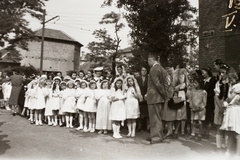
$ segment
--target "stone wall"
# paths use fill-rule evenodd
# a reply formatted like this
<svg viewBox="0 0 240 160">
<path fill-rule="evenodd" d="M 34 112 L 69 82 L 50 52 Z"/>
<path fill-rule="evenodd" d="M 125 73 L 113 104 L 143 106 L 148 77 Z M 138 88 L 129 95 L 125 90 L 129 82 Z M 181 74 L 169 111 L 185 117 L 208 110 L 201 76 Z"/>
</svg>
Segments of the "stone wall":
<svg viewBox="0 0 240 160">
<path fill-rule="evenodd" d="M 44 44 L 43 67 L 43 71 L 61 71 L 65 75 L 67 70 L 77 70 L 79 69 L 79 65 L 80 47 L 77 50 L 74 44 L 70 44 L 62 43 L 58 42 L 48 41 L 45 40 Z M 41 46 L 41 42 L 33 41 L 29 43 L 29 47 L 28 45 L 29 50 L 27 51 L 19 49 L 21 54 L 23 57 L 22 62 L 21 60 L 21 65 L 32 65 L 36 68 L 40 68 L 40 64 Z M 76 63 L 78 64 L 74 64 L 74 62 Z"/>
<path fill-rule="evenodd" d="M 238 64 L 240 64 L 240 54 L 238 49 L 240 40 L 240 34 L 239 30 L 240 26 L 239 24 L 230 32 L 226 32 L 225 23 L 226 25 L 226 18 L 222 16 L 232 12 L 229 8 L 229 0 L 215 0 L 217 1 L 209 0 L 199 0 L 199 19 L 200 23 L 199 34 L 199 60 L 200 68 L 205 67 L 213 67 L 213 61 L 216 59 L 222 59 L 226 63 L 237 69 Z M 240 14 L 236 14 L 236 20 L 240 18 Z M 231 19 L 233 17 L 230 17 L 230 21 Z"/>
<path fill-rule="evenodd" d="M 200 23 L 199 34 L 199 62 L 200 68 L 205 67 L 213 67 L 213 62 L 214 60 L 219 58 L 225 61 L 225 41 L 224 32 L 225 19 L 221 16 L 225 14 L 226 0 L 219 0 L 215 1 L 209 0 L 199 0 L 199 19 Z"/>
</svg>

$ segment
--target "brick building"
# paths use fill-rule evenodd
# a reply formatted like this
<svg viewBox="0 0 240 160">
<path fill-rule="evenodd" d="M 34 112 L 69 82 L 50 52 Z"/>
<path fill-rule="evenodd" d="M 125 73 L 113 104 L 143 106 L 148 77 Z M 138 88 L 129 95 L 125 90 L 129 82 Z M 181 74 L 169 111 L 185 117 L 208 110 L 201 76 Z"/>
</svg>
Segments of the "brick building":
<svg viewBox="0 0 240 160">
<path fill-rule="evenodd" d="M 210 0 L 199 0 L 199 19 L 200 23 L 199 34 L 199 61 L 200 67 L 212 67 L 214 59 L 222 59 L 226 63 L 237 69 L 237 67 L 240 63 L 240 49 L 238 49 L 240 40 L 240 24 L 239 22 L 240 18 L 240 14 L 235 12 L 238 10 L 238 5 L 233 3 L 231 4 L 231 0 L 216 0 L 218 1 Z"/>
<path fill-rule="evenodd" d="M 66 71 L 73 70 L 79 70 L 80 60 L 80 54 L 81 48 L 83 45 L 69 36 L 65 33 L 61 31 L 57 30 L 49 29 L 45 29 L 44 44 L 43 66 L 43 72 L 54 72 L 61 71 L 65 76 L 66 72 Z M 20 53 L 22 57 L 21 65 L 31 65 L 35 67 L 36 68 L 40 68 L 41 43 L 41 39 L 42 31 L 41 29 L 35 32 L 35 34 L 39 39 L 39 41 L 32 41 L 28 42 L 28 51 L 26 50 L 19 49 Z"/>
</svg>

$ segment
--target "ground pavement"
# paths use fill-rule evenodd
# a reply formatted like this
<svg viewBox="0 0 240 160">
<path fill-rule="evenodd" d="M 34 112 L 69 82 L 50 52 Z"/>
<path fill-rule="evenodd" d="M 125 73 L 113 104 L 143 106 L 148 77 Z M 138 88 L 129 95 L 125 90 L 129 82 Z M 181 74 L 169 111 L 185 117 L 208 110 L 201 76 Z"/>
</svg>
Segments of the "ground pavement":
<svg viewBox="0 0 240 160">
<path fill-rule="evenodd" d="M 122 130 L 123 139 L 113 139 L 111 134 L 103 135 L 99 135 L 96 133 L 84 133 L 81 131 L 77 131 L 74 129 L 69 129 L 44 125 L 40 126 L 31 125 L 28 120 L 19 116 L 12 116 L 10 111 L 0 109 L 0 159 L 72 159 L 70 160 L 79 159 L 83 159 L 112 160 L 110 159 L 118 160 L 125 159 L 123 160 L 161 159 L 161 160 L 168 159 L 172 160 L 185 159 L 195 159 L 193 160 L 202 159 L 225 159 L 224 155 L 214 151 L 215 147 L 215 138 L 212 134 L 208 141 L 204 140 L 201 142 L 190 141 L 181 136 L 178 140 L 167 139 L 163 143 L 150 145 L 146 140 L 148 136 L 148 132 L 138 132 L 135 138 L 126 138 L 127 130 Z"/>
</svg>

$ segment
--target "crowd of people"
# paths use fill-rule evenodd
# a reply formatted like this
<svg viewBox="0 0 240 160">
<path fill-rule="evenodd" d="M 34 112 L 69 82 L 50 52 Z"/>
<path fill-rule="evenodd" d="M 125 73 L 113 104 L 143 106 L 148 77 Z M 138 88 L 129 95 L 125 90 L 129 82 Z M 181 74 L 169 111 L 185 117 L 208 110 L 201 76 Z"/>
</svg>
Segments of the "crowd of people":
<svg viewBox="0 0 240 160">
<path fill-rule="evenodd" d="M 41 127 L 45 121 L 48 126 L 57 126 L 76 129 L 85 132 L 94 132 L 97 130 L 99 134 L 107 134 L 109 130 L 113 132 L 113 137 L 117 139 L 122 138 L 120 131 L 122 126 L 127 126 L 128 132 L 127 137 L 135 137 L 138 131 L 145 130 L 150 131 L 150 136 L 147 140 L 152 144 L 157 143 L 162 143 L 166 138 L 176 139 L 180 136 L 184 136 L 187 140 L 201 141 L 203 139 L 209 139 L 212 128 L 214 125 L 217 131 L 216 138 L 216 146 L 217 150 L 226 150 L 227 155 L 234 153 L 240 156 L 240 85 L 237 72 L 231 67 L 218 59 L 214 61 L 215 76 L 209 67 L 195 70 L 190 70 L 182 65 L 174 67 L 169 66 L 164 69 L 154 56 L 149 56 L 148 61 L 151 70 L 147 72 L 147 67 L 141 67 L 140 71 L 133 74 L 126 73 L 123 66 L 116 66 L 116 76 L 113 76 L 111 71 L 103 72 L 102 68 L 87 71 L 87 74 L 82 70 L 63 77 L 60 72 L 55 75 L 50 75 L 32 76 L 28 78 L 24 78 L 18 71 L 13 71 L 13 75 L 2 80 L 2 93 L 1 106 L 9 110 L 10 107 L 14 116 L 18 114 L 29 119 L 30 123 Z"/>
</svg>

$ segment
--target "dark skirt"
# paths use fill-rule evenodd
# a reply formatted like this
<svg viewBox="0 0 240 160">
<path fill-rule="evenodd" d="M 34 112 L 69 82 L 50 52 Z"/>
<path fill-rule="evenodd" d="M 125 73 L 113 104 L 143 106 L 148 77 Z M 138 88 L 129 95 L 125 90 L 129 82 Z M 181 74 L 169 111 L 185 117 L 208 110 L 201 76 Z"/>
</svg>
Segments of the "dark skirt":
<svg viewBox="0 0 240 160">
<path fill-rule="evenodd" d="M 206 118 L 205 122 L 209 124 L 211 123 L 212 124 L 214 120 L 214 109 L 215 111 L 214 97 L 209 97 L 207 98 L 206 111 Z"/>
<path fill-rule="evenodd" d="M 12 86 L 11 94 L 9 100 L 9 105 L 18 105 L 18 99 L 20 91 L 22 87 L 21 85 L 17 86 Z"/>
<path fill-rule="evenodd" d="M 25 90 L 23 85 L 19 93 L 18 101 L 18 105 L 23 106 L 24 106 L 25 98 Z"/>
<path fill-rule="evenodd" d="M 22 87 L 19 94 L 18 101 L 19 109 L 21 112 L 24 106 L 25 98 L 25 90 L 23 85 Z"/>
<path fill-rule="evenodd" d="M 141 101 L 143 102 L 139 102 L 140 114 L 142 118 L 147 117 L 149 117 L 148 108 L 147 102 L 145 101 Z"/>
</svg>

